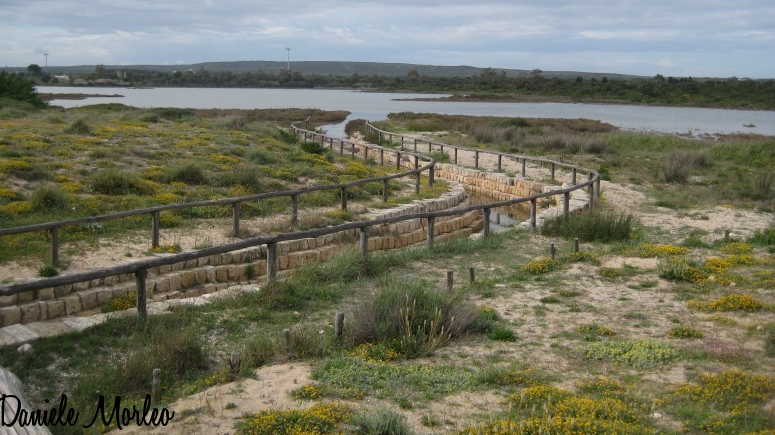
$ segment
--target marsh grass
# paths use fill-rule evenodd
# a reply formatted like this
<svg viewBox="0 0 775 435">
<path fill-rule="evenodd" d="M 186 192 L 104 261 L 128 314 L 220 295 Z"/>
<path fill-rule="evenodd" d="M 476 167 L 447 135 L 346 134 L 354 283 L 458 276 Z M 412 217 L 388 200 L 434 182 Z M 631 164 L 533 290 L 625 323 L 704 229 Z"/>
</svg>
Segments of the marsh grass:
<svg viewBox="0 0 775 435">
<path fill-rule="evenodd" d="M 636 220 L 632 215 L 608 210 L 571 214 L 567 219 L 561 216 L 545 220 L 541 227 L 541 234 L 572 239 L 578 237 L 580 241 L 587 242 L 593 241 L 608 242 L 625 241 L 631 238 L 635 230 Z"/>
</svg>

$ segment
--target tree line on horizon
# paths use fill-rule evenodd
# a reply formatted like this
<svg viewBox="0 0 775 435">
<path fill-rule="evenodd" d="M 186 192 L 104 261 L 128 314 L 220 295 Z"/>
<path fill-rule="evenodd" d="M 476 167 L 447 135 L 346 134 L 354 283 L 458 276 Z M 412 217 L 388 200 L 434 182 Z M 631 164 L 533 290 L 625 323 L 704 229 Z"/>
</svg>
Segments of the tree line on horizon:
<svg viewBox="0 0 775 435">
<path fill-rule="evenodd" d="M 470 100 L 505 100 L 531 97 L 583 102 L 621 102 L 652 105 L 762 109 L 775 109 L 775 80 L 725 79 L 698 79 L 690 77 L 665 77 L 659 74 L 651 78 L 591 77 L 546 77 L 540 69 L 534 69 L 529 76 L 509 76 L 506 71 L 487 68 L 477 75 L 454 77 L 422 75 L 412 68 L 404 76 L 315 74 L 292 70 L 235 72 L 227 71 L 212 71 L 205 69 L 169 72 L 136 69 L 116 70 L 97 65 L 93 73 L 69 76 L 87 83 L 104 85 L 112 80 L 126 82 L 136 87 L 230 87 L 253 88 L 349 88 L 379 91 L 396 91 L 448 93 Z M 27 76 L 39 83 L 62 84 L 35 65 L 29 65 Z"/>
</svg>

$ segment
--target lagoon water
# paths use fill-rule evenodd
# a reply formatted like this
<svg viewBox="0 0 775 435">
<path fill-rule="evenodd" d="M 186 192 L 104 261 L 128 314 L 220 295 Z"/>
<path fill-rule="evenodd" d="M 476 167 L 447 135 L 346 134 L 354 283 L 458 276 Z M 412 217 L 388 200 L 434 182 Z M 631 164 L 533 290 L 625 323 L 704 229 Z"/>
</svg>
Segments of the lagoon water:
<svg viewBox="0 0 775 435">
<path fill-rule="evenodd" d="M 348 90 L 313 89 L 175 88 L 159 88 L 143 89 L 104 87 L 40 87 L 38 91 L 48 93 L 118 94 L 124 97 L 95 97 L 82 100 L 54 100 L 50 104 L 65 107 L 73 107 L 104 103 L 120 103 L 130 106 L 145 108 L 160 107 L 240 109 L 287 108 L 316 108 L 326 110 L 346 110 L 352 113 L 347 119 L 383 120 L 388 113 L 409 111 L 447 114 L 536 118 L 584 118 L 602 121 L 626 130 L 689 134 L 694 135 L 710 134 L 750 133 L 775 136 L 775 111 L 760 111 L 623 105 L 560 103 L 503 103 L 400 101 L 409 98 L 438 97 L 439 95 L 404 93 L 377 93 Z M 344 123 L 324 127 L 331 136 L 344 137 Z"/>
</svg>

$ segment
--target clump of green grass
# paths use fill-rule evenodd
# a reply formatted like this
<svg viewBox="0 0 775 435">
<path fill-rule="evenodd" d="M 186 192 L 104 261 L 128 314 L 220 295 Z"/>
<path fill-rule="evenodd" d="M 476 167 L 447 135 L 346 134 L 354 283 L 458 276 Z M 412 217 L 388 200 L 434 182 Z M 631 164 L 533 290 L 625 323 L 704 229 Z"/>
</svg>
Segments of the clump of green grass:
<svg viewBox="0 0 775 435">
<path fill-rule="evenodd" d="M 383 407 L 373 411 L 356 413 L 353 417 L 351 425 L 355 426 L 358 434 L 369 435 L 412 435 L 413 432 L 402 415 L 388 408 Z"/>
<path fill-rule="evenodd" d="M 517 340 L 517 336 L 511 329 L 504 327 L 496 327 L 487 335 L 491 340 L 513 342 Z"/>
<path fill-rule="evenodd" d="M 43 277 L 52 277 L 58 275 L 59 272 L 56 267 L 53 266 L 49 264 L 45 264 L 47 265 L 41 266 L 38 270 L 38 276 Z"/>
<path fill-rule="evenodd" d="M 30 201 L 32 204 L 33 210 L 41 212 L 50 212 L 66 210 L 70 202 L 69 195 L 59 187 L 44 185 L 35 189 L 31 197 Z"/>
<path fill-rule="evenodd" d="M 674 346 L 651 339 L 633 339 L 629 340 L 613 340 L 588 343 L 578 348 L 586 359 L 609 361 L 621 364 L 636 369 L 649 369 L 677 360 L 679 355 L 677 350 Z"/>
<path fill-rule="evenodd" d="M 204 185 L 208 184 L 208 178 L 203 168 L 198 164 L 191 162 L 174 166 L 169 168 L 164 175 L 163 179 L 166 183 L 177 182 L 184 183 L 190 185 Z"/>
<path fill-rule="evenodd" d="M 545 235 L 562 237 L 566 239 L 578 238 L 583 242 L 599 241 L 604 243 L 629 240 L 634 232 L 635 220 L 633 215 L 606 210 L 604 211 L 594 211 L 571 215 L 567 219 L 561 216 L 545 220 L 541 227 L 541 233 Z"/>
<path fill-rule="evenodd" d="M 147 183 L 132 173 L 111 169 L 98 172 L 92 176 L 90 182 L 94 192 L 103 194 L 116 196 L 123 195 L 147 195 L 153 193 L 153 188 Z"/>
</svg>

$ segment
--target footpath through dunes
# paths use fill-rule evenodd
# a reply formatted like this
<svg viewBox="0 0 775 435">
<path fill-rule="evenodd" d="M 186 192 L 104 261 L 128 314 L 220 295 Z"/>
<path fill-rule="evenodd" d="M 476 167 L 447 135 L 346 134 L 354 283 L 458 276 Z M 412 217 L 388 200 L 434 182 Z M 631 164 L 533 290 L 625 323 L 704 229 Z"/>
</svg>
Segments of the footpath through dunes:
<svg viewBox="0 0 775 435">
<path fill-rule="evenodd" d="M 458 163 L 474 161 L 474 169 L 451 164 L 439 164 L 417 151 L 405 149 L 403 136 L 398 147 L 385 147 L 333 138 L 310 130 L 300 129 L 294 123 L 292 130 L 299 140 L 320 142 L 339 154 L 378 160 L 380 165 L 393 165 L 402 173 L 330 186 L 319 186 L 270 194 L 291 196 L 291 224 L 297 224 L 299 218 L 298 195 L 327 188 L 340 190 L 342 213 L 349 213 L 347 189 L 367 183 L 382 183 L 382 202 L 388 202 L 388 183 L 395 178 L 408 177 L 414 181 L 415 193 L 420 193 L 423 184 L 433 187 L 436 174 L 449 179 L 449 189 L 439 197 L 418 200 L 389 209 L 377 209 L 363 215 L 360 220 L 329 227 L 250 237 L 226 244 L 49 278 L 1 286 L 0 319 L 4 327 L 0 332 L 3 344 L 20 344 L 40 336 L 88 326 L 94 322 L 73 319 L 73 315 L 94 310 L 118 298 L 136 297 L 139 318 L 147 316 L 147 301 L 161 302 L 171 299 L 190 298 L 223 290 L 235 284 L 248 284 L 277 279 L 279 273 L 311 262 L 325 260 L 346 246 L 355 244 L 363 255 L 370 251 L 395 249 L 420 244 L 432 245 L 452 237 L 469 235 L 481 228 L 486 236 L 490 230 L 490 211 L 493 207 L 522 204 L 531 210 L 530 226 L 535 227 L 543 216 L 574 212 L 592 204 L 599 191 L 599 175 L 594 171 L 554 161 L 458 147 L 432 142 L 427 143 L 429 153 L 439 148 L 441 153 L 453 154 Z M 234 234 L 240 234 L 239 204 L 268 196 L 268 194 L 206 202 L 231 206 L 235 208 L 232 224 Z M 468 205 L 464 185 L 487 192 L 500 200 L 496 203 Z M 568 171 L 571 185 L 560 186 L 533 180 L 548 175 L 553 181 L 562 170 Z M 519 165 L 522 177 L 494 173 L 487 166 L 490 159 L 502 173 L 505 165 Z M 153 214 L 154 246 L 159 242 L 158 212 L 165 206 L 132 212 Z M 61 318 L 60 327 L 51 328 L 39 326 L 40 322 Z M 62 223 L 34 226 L 56 229 Z M 387 135 L 393 136 L 368 124 L 368 129 Z M 171 207 L 190 207 L 198 204 L 187 203 Z M 59 249 L 52 239 L 52 251 Z"/>
</svg>

